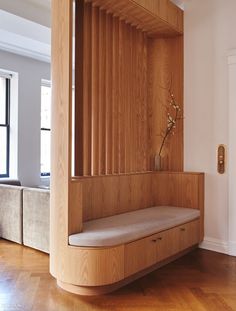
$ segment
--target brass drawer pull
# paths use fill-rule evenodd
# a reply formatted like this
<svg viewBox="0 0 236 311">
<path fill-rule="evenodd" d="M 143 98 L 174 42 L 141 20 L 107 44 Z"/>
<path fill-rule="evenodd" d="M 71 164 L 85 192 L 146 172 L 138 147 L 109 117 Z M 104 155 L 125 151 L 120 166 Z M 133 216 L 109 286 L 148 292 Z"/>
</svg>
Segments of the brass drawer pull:
<svg viewBox="0 0 236 311">
<path fill-rule="evenodd" d="M 163 240 L 162 239 L 162 237 L 158 237 L 158 238 L 152 240 L 152 242 L 155 242 Z"/>
</svg>

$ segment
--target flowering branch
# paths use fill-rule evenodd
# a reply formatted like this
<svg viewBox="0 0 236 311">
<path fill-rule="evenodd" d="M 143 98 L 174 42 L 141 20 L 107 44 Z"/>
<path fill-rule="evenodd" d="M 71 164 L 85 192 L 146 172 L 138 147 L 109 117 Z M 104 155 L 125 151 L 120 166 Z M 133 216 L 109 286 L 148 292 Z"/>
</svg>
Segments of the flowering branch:
<svg viewBox="0 0 236 311">
<path fill-rule="evenodd" d="M 162 141 L 158 155 L 161 156 L 162 151 L 166 141 L 170 134 L 174 135 L 174 129 L 175 131 L 177 121 L 182 118 L 180 115 L 181 110 L 179 106 L 176 101 L 174 96 L 170 89 L 169 88 L 170 104 L 171 108 L 173 108 L 175 112 L 173 117 L 170 112 L 168 112 L 167 117 L 167 126 L 162 136 Z"/>
</svg>

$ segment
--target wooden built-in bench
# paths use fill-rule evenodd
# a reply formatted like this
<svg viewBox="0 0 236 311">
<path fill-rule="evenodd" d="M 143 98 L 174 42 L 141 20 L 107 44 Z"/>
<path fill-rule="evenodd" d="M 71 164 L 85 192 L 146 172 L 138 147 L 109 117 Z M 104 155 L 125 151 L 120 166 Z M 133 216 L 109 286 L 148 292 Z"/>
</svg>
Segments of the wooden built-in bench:
<svg viewBox="0 0 236 311">
<path fill-rule="evenodd" d="M 72 203 L 70 209 L 66 245 L 64 243 L 63 260 L 57 269 L 58 283 L 61 287 L 75 293 L 91 295 L 109 292 L 118 288 L 140 276 L 153 270 L 167 261 L 173 260 L 201 242 L 203 238 L 204 179 L 204 175 L 199 173 L 150 172 L 125 175 L 74 178 L 71 182 L 69 199 Z"/>
<path fill-rule="evenodd" d="M 168 0 L 52 0 L 52 90 L 53 94 L 52 117 L 51 208 L 50 271 L 61 287 L 71 292 L 90 295 L 109 292 L 149 272 L 181 255 L 202 241 L 204 229 L 204 175 L 200 173 L 184 173 L 183 122 L 184 117 L 183 96 L 183 11 Z M 174 132 L 160 151 L 166 131 L 174 108 L 168 103 L 173 102 L 173 97 L 181 112 Z M 155 172 L 155 157 L 162 149 L 162 172 Z M 72 77 L 74 77 L 74 105 L 72 99 Z"/>
</svg>

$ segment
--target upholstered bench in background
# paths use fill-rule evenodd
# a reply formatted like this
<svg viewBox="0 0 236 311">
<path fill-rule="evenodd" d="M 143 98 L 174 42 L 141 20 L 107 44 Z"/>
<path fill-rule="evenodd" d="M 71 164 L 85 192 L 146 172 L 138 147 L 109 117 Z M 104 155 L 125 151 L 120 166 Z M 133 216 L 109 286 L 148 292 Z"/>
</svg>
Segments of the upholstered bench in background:
<svg viewBox="0 0 236 311">
<path fill-rule="evenodd" d="M 22 224 L 23 202 L 23 187 L 6 185 L 0 185 L 0 237 L 12 241 L 22 244 Z"/>
<path fill-rule="evenodd" d="M 23 244 L 30 247 L 49 253 L 49 238 L 50 208 L 50 191 L 48 190 L 33 188 L 24 188 L 23 193 Z"/>
<path fill-rule="evenodd" d="M 0 236 L 1 238 L 15 242 L 49 253 L 49 228 L 50 200 L 50 191 L 36 188 L 26 188 L 17 186 L 13 186 L 4 184 L 0 184 Z"/>
</svg>

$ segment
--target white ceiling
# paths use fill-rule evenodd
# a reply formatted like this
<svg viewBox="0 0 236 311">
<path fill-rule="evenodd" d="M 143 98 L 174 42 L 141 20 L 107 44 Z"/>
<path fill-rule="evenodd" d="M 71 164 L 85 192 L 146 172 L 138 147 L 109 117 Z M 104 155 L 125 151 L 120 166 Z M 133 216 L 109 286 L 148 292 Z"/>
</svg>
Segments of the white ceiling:
<svg viewBox="0 0 236 311">
<path fill-rule="evenodd" d="M 25 0 L 33 4 L 34 5 L 36 5 L 44 8 L 50 10 L 51 6 L 51 0 Z"/>
</svg>

